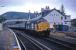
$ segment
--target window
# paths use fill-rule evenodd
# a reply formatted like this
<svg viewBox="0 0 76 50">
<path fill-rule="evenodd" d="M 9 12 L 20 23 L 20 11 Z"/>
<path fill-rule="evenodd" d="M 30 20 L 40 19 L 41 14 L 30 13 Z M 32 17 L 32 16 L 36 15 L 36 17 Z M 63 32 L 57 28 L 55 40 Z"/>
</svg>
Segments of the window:
<svg viewBox="0 0 76 50">
<path fill-rule="evenodd" d="M 55 15 L 58 16 L 58 14 Z"/>
<path fill-rule="evenodd" d="M 63 18 L 64 17 L 61 17 L 61 21 Z"/>
<path fill-rule="evenodd" d="M 66 19 L 67 19 L 66 15 L 65 18 Z"/>
<path fill-rule="evenodd" d="M 18 21 L 14 24 L 19 24 L 23 22 Z"/>
<path fill-rule="evenodd" d="M 55 25 L 56 25 L 55 21 L 54 24 Z"/>
<path fill-rule="evenodd" d="M 64 23 L 67 24 L 67 22 Z"/>
</svg>

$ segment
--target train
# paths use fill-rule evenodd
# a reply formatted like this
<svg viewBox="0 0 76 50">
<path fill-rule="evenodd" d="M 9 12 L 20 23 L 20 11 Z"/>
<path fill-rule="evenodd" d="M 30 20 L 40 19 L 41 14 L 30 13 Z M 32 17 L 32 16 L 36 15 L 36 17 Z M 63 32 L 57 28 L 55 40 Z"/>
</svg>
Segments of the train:
<svg viewBox="0 0 76 50">
<path fill-rule="evenodd" d="M 37 24 L 36 23 L 35 31 L 39 33 L 38 34 L 42 35 L 43 36 L 49 36 L 50 30 L 50 26 L 48 22 L 41 22 Z"/>
<path fill-rule="evenodd" d="M 22 30 L 26 32 L 28 34 L 34 35 L 37 36 L 45 36 L 43 37 L 47 36 L 48 37 L 50 33 L 50 25 L 46 20 L 42 19 L 41 19 L 37 21 L 32 21 L 34 22 L 31 21 L 30 23 L 28 22 L 25 23 L 25 27 L 20 27 L 19 25 L 19 28 L 17 24 L 17 27 L 11 27 L 9 28 L 15 29 Z"/>
</svg>

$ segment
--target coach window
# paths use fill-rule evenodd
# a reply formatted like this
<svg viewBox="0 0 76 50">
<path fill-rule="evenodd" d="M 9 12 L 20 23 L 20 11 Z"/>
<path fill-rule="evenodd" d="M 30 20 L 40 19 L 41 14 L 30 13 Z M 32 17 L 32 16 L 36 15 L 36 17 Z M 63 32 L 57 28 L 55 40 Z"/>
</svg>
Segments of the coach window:
<svg viewBox="0 0 76 50">
<path fill-rule="evenodd" d="M 34 24 L 32 22 L 31 27 L 32 25 L 32 30 L 34 28 Z"/>
</svg>

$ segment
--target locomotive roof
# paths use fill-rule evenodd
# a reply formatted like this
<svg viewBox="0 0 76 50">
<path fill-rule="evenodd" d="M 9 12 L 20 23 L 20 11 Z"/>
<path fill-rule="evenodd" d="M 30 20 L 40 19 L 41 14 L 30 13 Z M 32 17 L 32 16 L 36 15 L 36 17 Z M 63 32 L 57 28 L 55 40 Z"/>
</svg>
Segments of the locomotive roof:
<svg viewBox="0 0 76 50">
<path fill-rule="evenodd" d="M 47 22 L 47 20 L 45 20 L 42 16 L 41 18 L 34 21 L 31 21 L 31 23 L 38 23 L 43 22 Z"/>
</svg>

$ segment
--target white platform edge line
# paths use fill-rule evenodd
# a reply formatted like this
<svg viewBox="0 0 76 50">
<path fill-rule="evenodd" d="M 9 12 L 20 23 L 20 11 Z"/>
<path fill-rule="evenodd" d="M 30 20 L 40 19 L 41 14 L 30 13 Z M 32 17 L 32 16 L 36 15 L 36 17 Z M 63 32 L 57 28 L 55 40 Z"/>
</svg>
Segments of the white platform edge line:
<svg viewBox="0 0 76 50">
<path fill-rule="evenodd" d="M 14 32 L 10 29 L 8 30 L 11 31 L 14 35 L 16 39 L 19 49 L 20 50 L 21 50 L 21 48 L 18 40 Z"/>
</svg>

